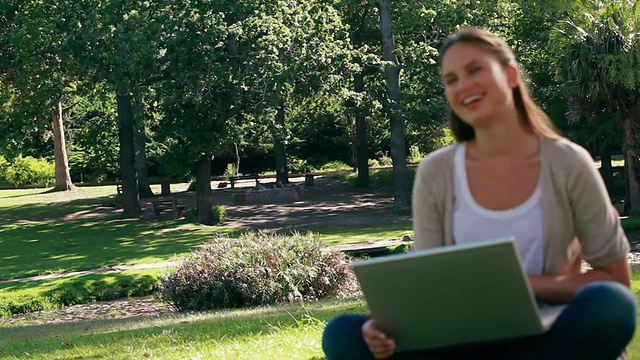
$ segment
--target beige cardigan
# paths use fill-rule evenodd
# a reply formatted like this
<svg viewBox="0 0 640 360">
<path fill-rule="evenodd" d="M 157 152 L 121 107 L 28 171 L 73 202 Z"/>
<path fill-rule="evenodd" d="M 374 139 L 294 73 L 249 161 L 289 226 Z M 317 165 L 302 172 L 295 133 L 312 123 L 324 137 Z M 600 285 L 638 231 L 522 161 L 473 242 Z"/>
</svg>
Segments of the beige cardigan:
<svg viewBox="0 0 640 360">
<path fill-rule="evenodd" d="M 582 257 L 593 267 L 603 266 L 626 256 L 629 250 L 629 243 L 621 227 L 618 215 L 610 200 L 606 189 L 589 153 L 582 147 L 565 139 L 558 140 L 545 138 L 541 142 L 540 153 L 542 197 L 544 213 L 545 255 L 544 274 L 561 274 L 569 267 L 582 247 Z M 454 198 L 454 156 L 457 144 L 436 151 L 428 155 L 419 165 L 413 187 L 413 227 L 415 238 L 413 249 L 423 249 L 454 244 L 452 222 Z"/>
</svg>

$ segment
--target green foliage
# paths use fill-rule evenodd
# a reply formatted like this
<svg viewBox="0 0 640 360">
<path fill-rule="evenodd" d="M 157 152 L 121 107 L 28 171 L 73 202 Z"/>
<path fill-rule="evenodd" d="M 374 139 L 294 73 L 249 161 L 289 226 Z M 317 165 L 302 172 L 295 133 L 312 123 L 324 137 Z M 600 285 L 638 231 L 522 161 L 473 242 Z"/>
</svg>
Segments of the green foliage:
<svg viewBox="0 0 640 360">
<path fill-rule="evenodd" d="M 421 154 L 419 147 L 415 145 L 411 145 L 409 149 L 409 153 L 407 157 L 407 163 L 412 164 L 416 164 L 420 162 L 424 157 L 425 156 L 422 152 Z"/>
<path fill-rule="evenodd" d="M 223 223 L 227 216 L 226 208 L 224 206 L 220 205 L 216 205 L 211 208 L 211 210 L 212 220 L 214 224 L 218 224 Z"/>
<path fill-rule="evenodd" d="M 8 183 L 15 186 L 32 185 L 47 186 L 55 181 L 55 165 L 44 159 L 37 159 L 30 156 L 23 157 L 19 156 L 14 159 L 4 172 L 4 176 L 7 182 Z"/>
<path fill-rule="evenodd" d="M 218 224 L 223 223 L 227 216 L 226 208 L 221 205 L 211 206 L 211 214 L 212 220 L 214 224 Z M 186 220 L 193 223 L 197 223 L 197 207 L 193 206 L 186 210 L 184 215 Z"/>
<path fill-rule="evenodd" d="M 6 171 L 10 164 L 3 155 L 0 155 L 0 183 L 6 183 Z"/>
<path fill-rule="evenodd" d="M 237 169 L 235 164 L 233 163 L 228 163 L 225 171 L 223 175 L 228 181 L 231 177 L 238 175 L 238 169 Z"/>
<path fill-rule="evenodd" d="M 346 170 L 350 170 L 353 168 L 347 164 L 344 163 L 339 161 L 332 161 L 322 165 L 321 170 L 324 171 L 333 171 Z"/>
<path fill-rule="evenodd" d="M 16 314 L 20 314 L 33 312 L 48 309 L 57 308 L 51 302 L 44 298 L 36 298 L 28 296 L 20 296 L 13 299 L 4 299 L 0 296 L 0 316 L 6 316 Z"/>
<path fill-rule="evenodd" d="M 193 223 L 197 223 L 197 208 L 194 206 L 192 206 L 185 210 L 184 215 L 186 220 Z"/>
<path fill-rule="evenodd" d="M 302 174 L 312 170 L 313 168 L 308 162 L 307 160 L 297 158 L 294 156 L 289 155 L 287 158 L 287 167 L 290 173 L 295 174 Z"/>
<path fill-rule="evenodd" d="M 353 285 L 354 277 L 348 260 L 342 252 L 327 248 L 314 233 L 302 234 L 296 233 L 290 236 L 255 233 L 248 233 L 236 239 L 219 236 L 184 260 L 177 269 L 164 277 L 158 293 L 159 298 L 181 311 L 198 311 L 223 308 L 233 308 L 343 296 L 347 294 Z"/>
<path fill-rule="evenodd" d="M 88 303 L 96 301 L 107 301 L 125 298 L 151 295 L 159 285 L 159 279 L 155 276 L 150 275 L 136 276 L 122 276 L 118 278 L 100 278 L 96 275 L 91 275 L 62 280 L 60 284 L 44 292 L 23 290 L 19 289 L 0 296 L 0 315 L 8 315 L 26 313 L 42 310 L 53 309 L 71 305 Z M 29 283 L 21 284 L 28 288 Z"/>
<path fill-rule="evenodd" d="M 374 167 L 384 167 L 391 166 L 393 165 L 393 161 L 391 157 L 388 152 L 384 151 L 379 151 L 375 153 L 377 154 L 375 159 L 370 159 L 369 162 L 369 166 Z"/>
<path fill-rule="evenodd" d="M 551 36 L 550 41 L 556 75 L 569 102 L 568 121 L 577 122 L 583 119 L 598 121 L 608 121 L 616 117 L 620 120 L 634 116 L 640 103 L 638 92 L 640 85 L 640 77 L 637 70 L 637 60 L 640 53 L 640 40 L 636 34 L 640 29 L 639 11 L 640 5 L 624 0 L 617 0 L 605 2 L 587 1 L 582 3 L 582 12 L 577 12 L 572 19 L 560 23 Z"/>
</svg>

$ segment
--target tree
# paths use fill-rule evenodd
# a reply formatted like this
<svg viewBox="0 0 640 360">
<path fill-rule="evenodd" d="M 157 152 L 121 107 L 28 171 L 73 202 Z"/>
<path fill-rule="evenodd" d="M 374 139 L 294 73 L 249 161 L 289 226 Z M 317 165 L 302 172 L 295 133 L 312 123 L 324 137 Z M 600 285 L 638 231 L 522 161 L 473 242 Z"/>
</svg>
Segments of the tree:
<svg viewBox="0 0 640 360">
<path fill-rule="evenodd" d="M 350 54 L 350 46 L 346 30 L 338 14 L 332 6 L 333 1 L 283 1 L 264 8 L 262 17 L 247 22 L 247 27 L 258 34 L 262 41 L 268 41 L 272 45 L 265 52 L 251 59 L 247 65 L 264 73 L 264 81 L 267 85 L 262 94 L 264 102 L 261 106 L 275 113 L 272 129 L 275 140 L 275 159 L 277 180 L 283 184 L 288 183 L 288 175 L 286 146 L 292 136 L 287 123 L 288 107 L 307 98 L 317 96 L 321 92 L 339 94 L 345 73 L 349 70 Z"/>
<path fill-rule="evenodd" d="M 176 2 L 175 6 L 181 11 L 170 11 L 175 17 L 168 21 L 176 26 L 168 33 L 164 54 L 161 59 L 165 77 L 159 93 L 167 117 L 158 131 L 172 140 L 186 159 L 199 159 L 189 163 L 196 174 L 198 223 L 210 224 L 210 181 L 212 157 L 239 142 L 239 132 L 248 126 L 261 129 L 273 129 L 274 138 L 282 145 L 278 162 L 279 180 L 287 182 L 286 161 L 283 142 L 287 139 L 286 120 L 286 102 L 304 93 L 311 94 L 319 86 L 331 87 L 326 75 L 341 65 L 332 55 L 342 44 L 336 36 L 340 30 L 335 23 L 335 12 L 322 4 L 311 1 L 253 1 L 239 2 L 234 1 L 202 2 Z M 248 119 L 256 122 L 249 124 L 241 124 Z"/>
<path fill-rule="evenodd" d="M 163 54 L 158 59 L 163 70 L 160 85 L 157 94 L 165 116 L 157 132 L 169 147 L 168 151 L 183 164 L 181 172 L 187 168 L 196 176 L 196 196 L 197 222 L 204 224 L 212 224 L 211 211 L 211 161 L 215 152 L 231 143 L 226 124 L 250 103 L 251 93 L 263 87 L 261 83 L 252 82 L 249 76 L 261 77 L 258 71 L 250 72 L 244 67 L 247 57 L 257 55 L 251 51 L 253 46 L 259 46 L 256 39 L 244 31 L 243 24 L 259 4 L 249 2 L 221 1 L 217 2 L 177 1 L 170 2 L 168 9 L 169 16 L 164 22 L 165 34 L 162 40 Z"/>
<path fill-rule="evenodd" d="M 626 0 L 614 0 L 605 2 L 587 1 L 582 2 L 582 14 L 577 14 L 574 19 L 568 20 L 554 32 L 551 43 L 555 56 L 555 69 L 569 103 L 568 118 L 573 119 L 593 119 L 604 122 L 610 117 L 615 117 L 623 130 L 623 151 L 625 160 L 627 191 L 627 211 L 632 215 L 640 215 L 640 140 L 637 122 L 640 115 L 640 74 L 637 68 L 637 60 L 640 55 L 640 7 L 637 3 Z"/>
<path fill-rule="evenodd" d="M 72 185 L 67 155 L 63 121 L 62 103 L 59 102 L 52 116 L 52 125 L 54 137 L 55 159 L 55 184 L 54 189 L 57 191 L 64 191 L 72 189 Z"/>
<path fill-rule="evenodd" d="M 367 0 L 344 0 L 338 7 L 342 13 L 343 22 L 349 26 L 351 40 L 353 47 L 353 63 L 354 68 L 352 81 L 353 91 L 349 93 L 345 106 L 352 115 L 355 135 L 355 160 L 357 172 L 356 186 L 365 188 L 369 186 L 369 131 L 370 127 L 367 120 L 367 114 L 371 120 L 372 107 L 378 102 L 366 88 L 365 76 L 378 72 L 379 57 L 380 33 L 374 2 Z"/>
<path fill-rule="evenodd" d="M 4 66 L 0 71 L 2 78 L 12 94 L 12 121 L 14 128 L 21 128 L 50 119 L 53 137 L 56 172 L 55 190 L 64 191 L 72 189 L 72 185 L 65 142 L 63 119 L 62 99 L 68 92 L 68 86 L 72 79 L 64 74 L 64 64 L 59 52 L 60 39 L 55 24 L 50 21 L 47 8 L 35 2 L 28 1 L 12 2 L 3 3 L 0 15 L 0 31 L 3 40 L 0 40 L 0 49 L 3 53 Z"/>
<path fill-rule="evenodd" d="M 397 57 L 395 54 L 395 44 L 392 32 L 391 0 L 383 0 L 379 2 L 380 22 L 380 28 L 382 37 L 383 59 L 385 62 L 385 73 L 387 78 L 388 96 L 391 107 L 390 111 L 391 137 L 391 153 L 393 161 L 394 189 L 394 208 L 397 213 L 409 213 L 411 208 L 410 193 L 406 164 L 406 153 L 402 99 L 400 83 L 400 72 L 401 68 Z"/>
<path fill-rule="evenodd" d="M 107 88 L 116 98 L 118 114 L 120 153 L 120 171 L 123 188 L 123 202 L 125 216 L 138 217 L 141 213 L 139 201 L 137 174 L 135 164 L 134 131 L 134 118 L 133 99 L 139 96 L 143 89 L 152 85 L 158 80 L 158 58 L 161 54 L 160 42 L 163 37 L 168 17 L 166 2 L 131 2 L 91 0 L 71 1 L 59 0 L 64 4 L 53 11 L 59 19 L 64 37 L 63 48 L 70 64 L 67 70 L 88 83 L 106 84 Z"/>
</svg>

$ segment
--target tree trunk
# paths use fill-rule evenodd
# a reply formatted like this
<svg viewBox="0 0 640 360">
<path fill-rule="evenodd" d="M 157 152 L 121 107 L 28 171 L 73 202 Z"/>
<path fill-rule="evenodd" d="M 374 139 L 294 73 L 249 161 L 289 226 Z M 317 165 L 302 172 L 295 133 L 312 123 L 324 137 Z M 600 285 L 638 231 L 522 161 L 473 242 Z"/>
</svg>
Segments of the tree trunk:
<svg viewBox="0 0 640 360">
<path fill-rule="evenodd" d="M 638 127 L 632 116 L 627 116 L 623 122 L 623 130 L 624 134 L 623 145 L 624 158 L 625 162 L 626 188 L 626 199 L 625 208 L 627 215 L 634 216 L 640 215 L 640 179 L 639 158 L 640 152 L 638 140 Z"/>
<path fill-rule="evenodd" d="M 355 184 L 357 187 L 368 188 L 369 184 L 368 148 L 367 135 L 367 125 L 365 116 L 360 106 L 358 104 L 355 114 L 356 136 L 356 155 L 357 173 L 358 175 Z M 365 89 L 364 80 L 364 76 L 362 72 L 359 72 L 354 75 L 354 91 L 359 94 L 364 93 Z"/>
<path fill-rule="evenodd" d="M 286 150 L 285 146 L 284 141 L 279 134 L 275 136 L 276 138 L 274 146 L 275 158 L 276 173 L 277 181 L 282 184 L 289 184 L 288 176 L 288 172 L 286 160 Z M 276 123 L 281 132 L 284 132 L 285 126 L 285 107 L 284 102 L 280 102 L 276 115 L 275 120 Z"/>
<path fill-rule="evenodd" d="M 135 154 L 135 164 L 137 176 L 139 196 L 142 198 L 150 198 L 156 196 L 151 189 L 148 176 L 148 170 L 146 156 L 146 140 L 144 124 L 142 99 L 137 95 L 134 108 L 134 120 L 133 143 Z"/>
<path fill-rule="evenodd" d="M 55 159 L 55 184 L 54 191 L 64 191 L 71 190 L 73 186 L 71 179 L 65 141 L 63 121 L 62 104 L 59 102 L 54 110 L 52 117 L 52 121 Z"/>
<path fill-rule="evenodd" d="M 383 59 L 388 62 L 385 66 L 385 73 L 387 80 L 387 90 L 389 99 L 391 103 L 391 112 L 390 116 L 391 130 L 391 154 L 393 162 L 394 188 L 394 208 L 396 213 L 401 214 L 405 214 L 410 213 L 411 209 L 410 194 L 407 171 L 404 126 L 402 101 L 400 83 L 400 67 L 399 62 L 395 54 L 395 43 L 392 34 L 391 0 L 383 0 L 379 2 L 380 20 L 380 26 L 382 38 L 383 52 Z"/>
<path fill-rule="evenodd" d="M 206 225 L 212 225 L 213 221 L 211 213 L 211 171 L 212 153 L 204 153 L 198 161 L 198 164 L 196 178 L 196 197 L 197 219 L 198 223 Z"/>
<path fill-rule="evenodd" d="M 122 184 L 122 198 L 125 217 L 139 217 L 141 212 L 139 201 L 135 165 L 135 158 L 133 140 L 133 116 L 131 96 L 129 92 L 117 92 L 117 99 L 119 132 L 120 152 L 120 169 Z"/>
<path fill-rule="evenodd" d="M 240 168 L 240 160 L 239 148 L 237 143 L 234 143 L 234 148 L 236 160 L 235 165 L 235 173 L 231 175 L 236 176 L 237 176 Z"/>
<path fill-rule="evenodd" d="M 600 172 L 606 187 L 610 195 L 612 194 L 613 190 L 613 175 L 611 149 L 607 146 L 605 146 L 600 150 L 601 163 Z"/>
</svg>

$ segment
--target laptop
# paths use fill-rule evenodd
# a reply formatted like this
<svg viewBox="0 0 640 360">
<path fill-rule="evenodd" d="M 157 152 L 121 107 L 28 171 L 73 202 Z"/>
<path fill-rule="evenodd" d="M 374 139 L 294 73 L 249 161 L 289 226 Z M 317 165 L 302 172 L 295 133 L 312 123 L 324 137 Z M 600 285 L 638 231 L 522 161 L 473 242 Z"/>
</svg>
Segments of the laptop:
<svg viewBox="0 0 640 360">
<path fill-rule="evenodd" d="M 404 254 L 354 261 L 353 267 L 366 299 L 368 306 L 380 329 L 396 340 L 397 352 L 443 347 L 539 334 L 547 330 L 562 310 L 563 306 L 548 307 L 539 312 L 513 238 L 507 238 L 417 251 Z"/>
</svg>

